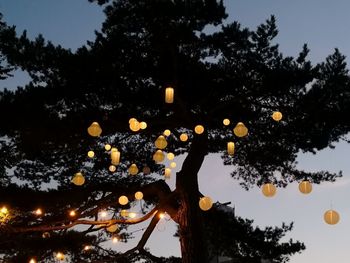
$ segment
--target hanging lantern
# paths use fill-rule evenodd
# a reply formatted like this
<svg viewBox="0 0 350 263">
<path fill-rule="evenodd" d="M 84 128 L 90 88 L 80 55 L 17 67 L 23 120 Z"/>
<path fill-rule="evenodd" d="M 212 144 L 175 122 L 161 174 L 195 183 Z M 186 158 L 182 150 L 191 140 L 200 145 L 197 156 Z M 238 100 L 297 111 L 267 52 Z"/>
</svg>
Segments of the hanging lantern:
<svg viewBox="0 0 350 263">
<path fill-rule="evenodd" d="M 112 150 L 111 149 L 111 145 L 110 144 L 106 144 L 104 147 L 106 151 Z"/>
<path fill-rule="evenodd" d="M 281 112 L 277 111 L 273 112 L 272 116 L 273 120 L 278 121 L 280 121 L 281 120 L 283 116 Z"/>
<path fill-rule="evenodd" d="M 175 156 L 173 153 L 168 153 L 167 156 L 168 161 L 169 160 L 173 160 Z"/>
<path fill-rule="evenodd" d="M 299 187 L 299 191 L 304 194 L 309 194 L 312 190 L 312 184 L 307 180 L 303 180 L 305 181 L 300 182 Z"/>
<path fill-rule="evenodd" d="M 138 172 L 139 171 L 137 166 L 135 165 L 137 164 L 131 164 L 131 165 L 128 170 L 128 172 L 132 175 L 136 175 Z"/>
<path fill-rule="evenodd" d="M 202 125 L 199 125 L 195 126 L 194 130 L 196 134 L 200 134 L 199 135 L 203 133 L 204 131 L 204 127 Z"/>
<path fill-rule="evenodd" d="M 93 122 L 88 128 L 87 130 L 89 135 L 93 137 L 99 137 L 102 132 L 102 130 L 99 124 L 97 123 L 99 122 Z"/>
<path fill-rule="evenodd" d="M 171 176 L 171 169 L 169 168 L 165 168 L 164 173 L 164 175 L 165 179 L 169 179 Z"/>
<path fill-rule="evenodd" d="M 161 149 L 162 149 L 166 148 L 167 144 L 167 142 L 164 136 L 162 135 L 161 135 L 156 139 L 155 144 L 156 148 Z"/>
<path fill-rule="evenodd" d="M 201 198 L 200 198 L 199 202 L 199 206 L 201 210 L 206 211 L 207 211 L 212 208 L 213 203 L 212 199 L 210 197 L 206 196 Z"/>
<path fill-rule="evenodd" d="M 171 162 L 170 165 L 171 168 L 176 168 L 177 164 L 176 166 L 176 162 Z"/>
<path fill-rule="evenodd" d="M 164 154 L 161 150 L 157 150 L 153 156 L 153 160 L 158 163 L 161 163 L 164 159 L 165 158 Z"/>
<path fill-rule="evenodd" d="M 248 130 L 246 126 L 241 122 L 238 122 L 234 129 L 233 130 L 234 134 L 238 137 L 243 137 L 247 135 L 248 134 Z"/>
<path fill-rule="evenodd" d="M 131 131 L 136 132 L 140 130 L 140 124 L 135 118 L 131 118 L 129 121 L 129 127 Z"/>
<path fill-rule="evenodd" d="M 116 224 L 115 224 L 108 226 L 106 229 L 107 231 L 113 233 L 117 231 L 118 229 L 118 225 Z"/>
<path fill-rule="evenodd" d="M 337 224 L 340 220 L 340 216 L 339 213 L 334 210 L 329 210 L 324 213 L 324 221 L 328 224 L 333 225 Z"/>
<path fill-rule="evenodd" d="M 180 136 L 180 140 L 183 142 L 186 142 L 188 139 L 188 135 L 184 133 L 183 132 Z"/>
<path fill-rule="evenodd" d="M 143 121 L 141 122 L 140 123 L 140 129 L 144 130 L 145 129 L 147 128 L 147 123 Z"/>
<path fill-rule="evenodd" d="M 168 103 L 173 103 L 174 99 L 174 89 L 171 87 L 167 87 L 165 90 L 165 102 Z"/>
<path fill-rule="evenodd" d="M 149 167 L 148 166 L 144 166 L 142 171 L 144 175 L 146 175 L 150 174 L 151 171 Z"/>
<path fill-rule="evenodd" d="M 89 158 L 93 158 L 95 155 L 94 151 L 88 151 L 88 156 Z"/>
<path fill-rule="evenodd" d="M 264 185 L 263 183 L 262 189 L 262 193 L 267 197 L 273 197 L 276 193 L 276 187 L 271 183 L 265 183 Z"/>
<path fill-rule="evenodd" d="M 226 119 L 223 120 L 223 124 L 226 126 L 230 125 L 230 120 L 226 118 Z"/>
<path fill-rule="evenodd" d="M 140 200 L 143 199 L 143 193 L 140 191 L 139 191 L 135 193 L 135 198 L 136 200 Z"/>
<path fill-rule="evenodd" d="M 129 201 L 127 196 L 123 195 L 119 197 L 118 201 L 120 205 L 124 205 L 128 204 Z"/>
<path fill-rule="evenodd" d="M 71 182 L 76 185 L 79 186 L 83 185 L 85 181 L 85 179 L 82 173 L 79 172 L 75 174 L 72 179 Z"/>
<path fill-rule="evenodd" d="M 227 145 L 227 151 L 229 155 L 234 155 L 235 146 L 234 142 L 228 142 Z"/>
<path fill-rule="evenodd" d="M 120 211 L 120 216 L 125 217 L 127 217 L 129 212 L 126 210 L 124 209 Z"/>
<path fill-rule="evenodd" d="M 171 132 L 169 129 L 165 129 L 167 130 L 164 130 L 163 135 L 166 136 L 170 136 Z"/>
<path fill-rule="evenodd" d="M 109 167 L 109 171 L 113 173 L 116 171 L 116 166 L 114 165 L 110 165 Z"/>
<path fill-rule="evenodd" d="M 114 165 L 118 165 L 120 162 L 120 153 L 117 148 L 112 148 L 111 151 L 111 155 L 110 153 L 111 159 L 111 163 Z"/>
</svg>

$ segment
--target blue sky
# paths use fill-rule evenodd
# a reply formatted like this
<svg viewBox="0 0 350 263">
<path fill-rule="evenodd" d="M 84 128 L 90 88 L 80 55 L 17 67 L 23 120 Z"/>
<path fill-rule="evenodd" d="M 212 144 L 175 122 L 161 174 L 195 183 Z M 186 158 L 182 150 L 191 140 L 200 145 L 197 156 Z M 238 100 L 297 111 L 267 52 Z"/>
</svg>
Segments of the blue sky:
<svg viewBox="0 0 350 263">
<path fill-rule="evenodd" d="M 237 215 L 254 219 L 256 224 L 261 226 L 270 225 L 279 225 L 283 222 L 295 221 L 295 227 L 292 233 L 288 236 L 305 242 L 307 249 L 300 255 L 293 256 L 290 263 L 308 263 L 312 262 L 325 263 L 331 262 L 344 263 L 349 262 L 350 254 L 348 247 L 350 243 L 350 211 L 349 207 L 350 193 L 349 161 L 350 145 L 343 143 L 338 143 L 335 150 L 326 149 L 316 155 L 306 154 L 299 154 L 299 167 L 306 170 L 314 171 L 321 170 L 338 171 L 343 169 L 344 177 L 334 184 L 328 183 L 315 186 L 313 192 L 307 196 L 299 194 L 296 182 L 285 189 L 279 189 L 277 195 L 271 199 L 264 198 L 259 189 L 255 188 L 247 192 L 241 189 L 236 182 L 230 179 L 230 168 L 223 166 L 219 157 L 214 155 L 208 156 L 200 172 L 199 180 L 202 192 L 221 202 L 231 201 L 236 207 Z M 237 20 L 244 26 L 254 28 L 272 14 L 276 16 L 280 33 L 276 40 L 285 55 L 297 55 L 304 43 L 308 43 L 311 50 L 310 57 L 313 62 L 320 62 L 337 47 L 346 55 L 350 55 L 350 38 L 349 33 L 350 19 L 348 13 L 350 9 L 350 2 L 343 0 L 330 1 L 326 0 L 290 1 L 278 0 L 225 0 L 229 16 L 228 21 Z M 55 43 L 74 50 L 81 45 L 94 38 L 94 30 L 99 29 L 103 18 L 103 12 L 95 5 L 90 3 L 86 0 L 62 0 L 58 1 L 50 0 L 0 0 L 0 10 L 4 15 L 4 21 L 17 26 L 18 31 L 28 29 L 28 35 L 33 37 L 40 33 L 47 39 Z M 171 222 L 167 222 L 165 232 L 161 226 L 152 236 L 148 244 L 154 253 L 160 255 L 179 254 L 179 244 L 171 235 L 175 228 Z M 323 221 L 323 212 L 330 208 L 331 202 L 336 210 L 341 213 L 341 222 L 335 226 L 326 225 Z M 23 73 L 17 73 L 14 78 L 4 81 L 0 81 L 0 88 L 8 87 L 13 88 L 25 82 L 27 78 Z M 117 244 L 118 249 L 126 249 L 125 245 Z M 135 229 L 143 228 L 138 225 Z M 180 156 L 178 163 L 182 162 Z M 172 178 L 170 185 L 174 183 Z"/>
</svg>

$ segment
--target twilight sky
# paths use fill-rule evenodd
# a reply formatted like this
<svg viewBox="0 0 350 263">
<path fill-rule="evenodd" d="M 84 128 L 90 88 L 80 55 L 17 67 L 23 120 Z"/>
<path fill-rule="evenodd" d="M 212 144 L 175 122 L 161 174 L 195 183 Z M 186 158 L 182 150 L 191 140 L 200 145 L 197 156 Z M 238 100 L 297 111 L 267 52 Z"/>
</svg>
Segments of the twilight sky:
<svg viewBox="0 0 350 263">
<path fill-rule="evenodd" d="M 231 167 L 223 167 L 220 157 L 214 155 L 208 156 L 200 172 L 199 180 L 202 192 L 221 202 L 231 201 L 235 205 L 237 215 L 255 220 L 258 226 L 279 225 L 283 222 L 295 221 L 295 228 L 287 238 L 293 238 L 305 242 L 307 248 L 302 254 L 291 257 L 291 263 L 329 262 L 348 263 L 350 256 L 350 211 L 349 207 L 350 193 L 350 171 L 349 162 L 350 144 L 338 143 L 335 150 L 326 149 L 316 155 L 299 154 L 299 167 L 309 171 L 326 170 L 336 172 L 340 170 L 344 171 L 344 177 L 334 184 L 328 183 L 314 186 L 313 192 L 307 196 L 299 194 L 297 182 L 284 189 L 278 189 L 277 195 L 271 199 L 265 198 L 257 187 L 247 192 L 241 189 L 229 176 Z M 345 0 L 310 0 L 306 1 L 296 0 L 292 1 L 282 0 L 225 0 L 229 16 L 228 21 L 238 20 L 243 26 L 254 28 L 272 14 L 276 16 L 280 33 L 276 40 L 285 55 L 296 56 L 305 42 L 311 50 L 310 57 L 314 63 L 321 62 L 337 46 L 344 55 L 350 55 L 350 19 L 349 14 L 350 2 Z M 74 50 L 81 45 L 94 38 L 94 30 L 98 30 L 103 20 L 103 14 L 99 7 L 84 0 L 0 0 L 0 9 L 6 22 L 17 26 L 19 32 L 27 28 L 28 36 L 33 37 L 40 33 L 55 44 Z M 171 222 L 164 222 L 153 234 L 148 244 L 154 254 L 160 255 L 179 254 L 179 245 L 177 240 L 171 236 L 175 228 Z M 332 204 L 342 217 L 340 223 L 335 226 L 326 225 L 323 221 L 323 214 Z M 13 88 L 28 81 L 26 75 L 19 72 L 13 78 L 0 82 L 0 90 L 5 87 Z M 117 244 L 118 249 L 125 250 L 125 245 Z M 182 157 L 178 157 L 178 166 Z M 135 230 L 143 227 L 137 226 Z"/>
</svg>

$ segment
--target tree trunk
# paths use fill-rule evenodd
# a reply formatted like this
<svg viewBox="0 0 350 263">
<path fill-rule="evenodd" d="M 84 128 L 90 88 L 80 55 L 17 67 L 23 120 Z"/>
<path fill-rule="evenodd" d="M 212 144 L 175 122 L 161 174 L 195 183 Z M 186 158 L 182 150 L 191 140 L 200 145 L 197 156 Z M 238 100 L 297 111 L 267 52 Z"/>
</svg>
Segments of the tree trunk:
<svg viewBox="0 0 350 263">
<path fill-rule="evenodd" d="M 202 212 L 199 208 L 198 202 L 199 202 L 198 172 L 203 162 L 204 158 L 207 153 L 207 134 L 202 134 L 204 135 L 195 136 L 190 150 L 183 164 L 181 171 L 177 174 L 176 189 L 179 195 L 181 204 L 177 215 L 177 219 L 179 226 L 180 243 L 183 263 L 205 263 L 209 262 L 208 255 L 207 242 L 205 238 L 205 234 L 203 229 Z"/>
</svg>

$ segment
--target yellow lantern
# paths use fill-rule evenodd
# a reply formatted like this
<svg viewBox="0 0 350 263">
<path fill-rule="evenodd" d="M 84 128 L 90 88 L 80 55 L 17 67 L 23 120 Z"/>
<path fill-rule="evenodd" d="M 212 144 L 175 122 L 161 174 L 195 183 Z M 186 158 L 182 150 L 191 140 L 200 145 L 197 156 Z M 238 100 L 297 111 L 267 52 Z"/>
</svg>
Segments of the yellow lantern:
<svg viewBox="0 0 350 263">
<path fill-rule="evenodd" d="M 156 139 L 155 144 L 156 148 L 161 149 L 162 149 L 166 148 L 167 144 L 167 142 L 164 136 L 162 135 L 161 135 Z"/>
<path fill-rule="evenodd" d="M 334 210 L 329 210 L 324 213 L 324 221 L 328 224 L 333 225 L 337 224 L 340 220 L 340 216 L 339 213 Z"/>
<path fill-rule="evenodd" d="M 131 165 L 128 170 L 128 172 L 132 175 L 136 175 L 138 172 L 139 171 L 137 166 L 135 165 L 137 164 L 131 164 Z"/>
<path fill-rule="evenodd" d="M 227 145 L 227 151 L 229 155 L 233 155 L 234 154 L 235 146 L 234 142 L 228 142 Z"/>
<path fill-rule="evenodd" d="M 105 148 L 106 152 L 107 151 L 111 150 L 111 145 L 110 144 L 106 144 L 104 148 Z"/>
<path fill-rule="evenodd" d="M 196 134 L 200 134 L 199 135 L 203 133 L 204 131 L 204 127 L 202 125 L 199 125 L 195 126 L 194 130 Z"/>
<path fill-rule="evenodd" d="M 87 130 L 89 135 L 93 137 L 99 137 L 102 132 L 102 130 L 99 124 L 97 123 L 99 122 L 93 122 L 88 128 Z"/>
<path fill-rule="evenodd" d="M 271 183 L 265 183 L 267 184 L 263 184 L 262 188 L 262 192 L 264 195 L 264 196 L 268 197 L 272 197 L 276 194 L 276 190 L 277 190 L 275 186 Z"/>
<path fill-rule="evenodd" d="M 108 226 L 106 229 L 107 231 L 112 233 L 117 231 L 118 229 L 118 225 L 116 224 L 115 224 Z"/>
<path fill-rule="evenodd" d="M 164 175 L 165 179 L 169 179 L 171 175 L 171 169 L 169 168 L 165 168 L 164 173 Z"/>
<path fill-rule="evenodd" d="M 167 130 L 164 130 L 163 134 L 166 136 L 170 136 L 171 132 L 169 129 L 165 129 Z"/>
<path fill-rule="evenodd" d="M 167 156 L 168 161 L 169 160 L 173 160 L 175 156 L 173 153 L 168 153 Z"/>
<path fill-rule="evenodd" d="M 173 103 L 174 99 L 174 89 L 171 87 L 167 87 L 165 90 L 165 102 L 168 103 Z"/>
<path fill-rule="evenodd" d="M 120 215 L 123 217 L 127 217 L 129 213 L 127 210 L 124 209 L 120 211 Z"/>
<path fill-rule="evenodd" d="M 114 165 L 110 165 L 109 167 L 109 171 L 113 173 L 116 171 L 116 166 Z"/>
<path fill-rule="evenodd" d="M 140 191 L 139 191 L 135 193 L 135 198 L 136 200 L 140 200 L 143 199 L 143 193 Z"/>
<path fill-rule="evenodd" d="M 128 204 L 129 201 L 127 196 L 123 195 L 119 197 L 118 201 L 120 205 L 124 205 Z"/>
<path fill-rule="evenodd" d="M 147 123 L 143 121 L 141 122 L 140 123 L 140 129 L 144 130 L 145 129 L 147 128 Z"/>
<path fill-rule="evenodd" d="M 140 130 L 140 124 L 135 118 L 131 118 L 129 121 L 129 127 L 131 131 L 136 132 Z"/>
<path fill-rule="evenodd" d="M 207 196 L 200 198 L 199 202 L 199 206 L 201 210 L 206 211 L 207 211 L 212 208 L 213 202 L 211 198 Z"/>
<path fill-rule="evenodd" d="M 272 116 L 273 120 L 278 121 L 280 121 L 281 120 L 283 116 L 281 112 L 277 111 L 273 112 Z"/>
<path fill-rule="evenodd" d="M 233 130 L 234 134 L 238 137 L 243 137 L 247 135 L 248 134 L 248 130 L 246 126 L 241 122 L 238 122 L 234 129 Z"/>
<path fill-rule="evenodd" d="M 188 139 L 188 135 L 184 133 L 183 132 L 180 136 L 180 140 L 183 142 L 186 142 Z"/>
<path fill-rule="evenodd" d="M 57 251 L 56 256 L 57 259 L 62 261 L 62 259 L 63 261 L 65 257 L 63 253 L 59 252 L 58 253 Z"/>
<path fill-rule="evenodd" d="M 165 157 L 163 152 L 161 150 L 157 150 L 153 156 L 153 160 L 158 163 L 162 162 L 163 161 Z"/>
<path fill-rule="evenodd" d="M 230 125 L 230 120 L 226 118 L 226 119 L 223 120 L 223 124 L 226 126 Z"/>
<path fill-rule="evenodd" d="M 85 179 L 82 173 L 81 172 L 77 172 L 79 173 L 76 173 L 73 177 L 71 181 L 72 181 L 72 183 L 78 186 L 80 186 L 84 184 L 85 180 Z"/>
<path fill-rule="evenodd" d="M 148 166 L 144 166 L 143 169 L 143 171 L 142 171 L 144 175 L 146 175 L 150 174 L 151 171 L 149 167 Z"/>
<path fill-rule="evenodd" d="M 305 181 L 300 182 L 299 187 L 299 191 L 304 194 L 309 194 L 312 190 L 312 184 L 307 180 L 303 180 Z"/>
<path fill-rule="evenodd" d="M 93 158 L 95 155 L 94 151 L 88 151 L 88 156 L 89 158 Z"/>
<path fill-rule="evenodd" d="M 177 164 L 176 166 L 176 162 L 171 162 L 170 165 L 171 168 L 176 168 Z"/>
<path fill-rule="evenodd" d="M 111 163 L 114 165 L 118 165 L 120 162 L 120 153 L 117 148 L 112 148 L 111 151 Z"/>
<path fill-rule="evenodd" d="M 0 213 L 4 215 L 8 214 L 9 211 L 7 207 L 5 206 L 4 206 L 0 209 Z"/>
</svg>

